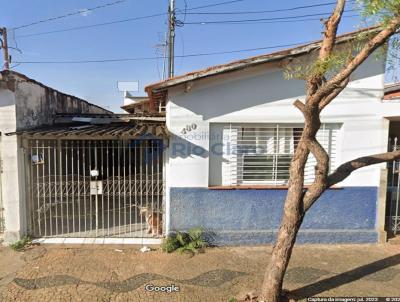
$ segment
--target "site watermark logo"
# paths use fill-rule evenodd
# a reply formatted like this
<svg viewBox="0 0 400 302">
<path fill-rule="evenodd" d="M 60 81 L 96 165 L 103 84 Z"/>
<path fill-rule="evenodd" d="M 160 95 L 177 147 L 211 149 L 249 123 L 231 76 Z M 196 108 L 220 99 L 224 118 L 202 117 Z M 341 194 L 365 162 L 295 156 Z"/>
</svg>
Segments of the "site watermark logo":
<svg viewBox="0 0 400 302">
<path fill-rule="evenodd" d="M 169 138 L 169 142 L 165 145 L 163 140 L 151 134 L 142 135 L 131 141 L 129 147 L 134 149 L 143 151 L 142 155 L 145 163 L 151 163 L 155 161 L 159 161 L 162 154 L 169 148 L 171 157 L 185 157 L 196 156 L 205 157 L 211 154 L 218 156 L 229 155 L 238 155 L 238 147 L 234 137 L 233 139 L 228 135 L 217 132 L 201 131 L 203 132 L 193 132 L 186 129 L 187 133 L 181 136 L 177 135 L 173 135 Z M 246 147 L 250 149 L 249 151 L 254 152 L 254 146 L 246 146 L 240 146 L 240 152 L 245 152 Z M 203 142 L 207 142 L 205 147 Z M 262 148 L 262 146 L 258 146 L 257 148 Z M 149 143 L 145 143 L 146 140 Z"/>
<path fill-rule="evenodd" d="M 146 286 L 145 284 L 145 290 L 149 292 L 153 292 L 168 293 L 175 293 L 180 292 L 180 287 L 173 284 L 165 286 L 159 286 L 151 284 L 147 284 Z"/>
</svg>

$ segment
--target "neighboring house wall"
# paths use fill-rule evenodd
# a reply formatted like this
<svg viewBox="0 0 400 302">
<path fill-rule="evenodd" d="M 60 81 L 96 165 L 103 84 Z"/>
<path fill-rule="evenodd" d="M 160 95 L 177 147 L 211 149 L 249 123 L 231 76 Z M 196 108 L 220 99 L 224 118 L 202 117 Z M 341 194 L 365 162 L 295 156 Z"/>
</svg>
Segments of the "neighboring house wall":
<svg viewBox="0 0 400 302">
<path fill-rule="evenodd" d="M 278 228 L 286 191 L 277 189 L 222 190 L 210 189 L 209 186 L 222 185 L 215 174 L 221 169 L 221 156 L 212 152 L 213 138 L 213 129 L 219 129 L 221 124 L 232 123 L 263 123 L 272 124 L 303 123 L 303 116 L 292 104 L 297 98 L 304 100 L 305 82 L 298 80 L 285 80 L 283 71 L 276 62 L 271 64 L 227 74 L 223 74 L 192 82 L 190 85 L 170 88 L 168 92 L 167 115 L 167 126 L 172 135 L 169 147 L 169 162 L 167 168 L 167 188 L 169 192 L 169 227 L 171 231 L 185 229 L 195 226 L 201 226 L 215 231 L 220 243 L 258 243 L 271 242 Z M 396 114 L 400 115 L 400 104 L 382 104 L 384 81 L 384 61 L 371 58 L 360 67 L 352 77 L 349 85 L 322 113 L 322 123 L 333 123 L 341 125 L 338 135 L 336 158 L 337 165 L 357 157 L 387 151 L 388 122 L 385 118 Z M 299 238 L 302 242 L 376 242 L 378 234 L 376 227 L 378 191 L 381 175 L 381 169 L 385 167 L 385 163 L 362 169 L 354 173 L 339 185 L 340 189 L 327 191 L 309 213 L 304 222 Z M 191 131 L 182 131 L 186 128 L 191 129 L 190 125 L 195 125 Z"/>
<path fill-rule="evenodd" d="M 0 157 L 2 168 L 1 186 L 5 218 L 5 228 L 4 241 L 8 243 L 19 239 L 21 235 L 25 233 L 26 229 L 25 193 L 24 158 L 25 156 L 21 140 L 17 135 L 7 136 L 4 134 L 44 125 L 48 125 L 53 123 L 53 115 L 56 113 L 110 113 L 110 112 L 97 106 L 75 97 L 67 95 L 45 86 L 20 74 L 8 71 L 3 71 L 0 77 L 0 130 L 1 134 Z"/>
<path fill-rule="evenodd" d="M 15 131 L 16 125 L 15 93 L 13 91 L 6 89 L 0 89 L 0 127 L 1 135 L 0 150 L 1 178 L 2 184 L 1 188 L 2 200 L 4 209 L 5 235 L 5 241 L 13 241 L 19 238 L 19 230 L 23 227 L 20 225 L 24 222 L 20 214 L 20 192 L 18 184 L 20 182 L 18 173 L 19 169 L 18 156 L 18 142 L 16 136 L 8 137 L 3 134 L 7 131 Z"/>
</svg>

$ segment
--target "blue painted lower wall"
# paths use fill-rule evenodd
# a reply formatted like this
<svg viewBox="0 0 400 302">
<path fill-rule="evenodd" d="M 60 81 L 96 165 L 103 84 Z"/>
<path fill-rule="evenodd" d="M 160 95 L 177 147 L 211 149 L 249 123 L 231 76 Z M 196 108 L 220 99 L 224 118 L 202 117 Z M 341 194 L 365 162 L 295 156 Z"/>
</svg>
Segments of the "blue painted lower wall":
<svg viewBox="0 0 400 302">
<path fill-rule="evenodd" d="M 272 243 L 274 241 L 282 213 L 286 190 L 214 190 L 206 188 L 170 188 L 170 231 L 186 230 L 192 227 L 202 226 L 215 233 L 216 244 L 225 245 L 254 244 Z M 377 187 L 346 187 L 342 189 L 327 190 L 319 199 L 306 215 L 297 240 L 298 243 L 377 243 L 378 235 L 375 229 L 377 202 Z"/>
</svg>

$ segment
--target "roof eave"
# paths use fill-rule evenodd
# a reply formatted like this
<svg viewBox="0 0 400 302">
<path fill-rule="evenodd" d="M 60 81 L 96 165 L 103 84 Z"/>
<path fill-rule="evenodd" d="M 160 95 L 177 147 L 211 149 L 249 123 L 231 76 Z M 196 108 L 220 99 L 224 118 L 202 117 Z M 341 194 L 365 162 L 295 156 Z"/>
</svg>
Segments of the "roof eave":
<svg viewBox="0 0 400 302">
<path fill-rule="evenodd" d="M 192 72 L 184 75 L 169 79 L 165 81 L 149 85 L 145 89 L 146 91 L 159 92 L 178 85 L 188 82 L 205 78 L 216 75 L 222 74 L 239 70 L 266 63 L 294 57 L 308 53 L 319 48 L 322 40 L 317 41 L 302 45 L 289 49 L 283 50 L 273 53 L 252 57 L 212 67 L 195 72 Z M 354 39 L 360 33 L 373 33 L 378 31 L 381 27 L 376 26 L 364 29 L 338 36 L 336 44 L 340 44 Z"/>
</svg>

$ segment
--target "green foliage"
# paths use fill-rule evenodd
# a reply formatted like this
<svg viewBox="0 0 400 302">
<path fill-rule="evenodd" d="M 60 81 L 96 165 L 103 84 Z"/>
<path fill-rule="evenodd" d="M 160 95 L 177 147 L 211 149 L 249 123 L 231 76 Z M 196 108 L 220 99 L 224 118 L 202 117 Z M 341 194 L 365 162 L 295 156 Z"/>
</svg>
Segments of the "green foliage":
<svg viewBox="0 0 400 302">
<path fill-rule="evenodd" d="M 317 59 L 317 51 L 313 51 L 314 60 L 306 62 L 295 59 L 286 65 L 284 75 L 286 79 L 299 79 L 303 80 L 315 76 L 322 76 L 327 79 L 331 77 L 341 70 L 366 44 L 376 33 L 361 31 L 354 40 L 347 42 L 343 47 L 335 48 L 332 54 L 326 59 L 322 61 Z M 359 10 L 363 20 L 359 28 L 364 28 L 368 26 L 379 25 L 385 26 L 395 17 L 400 16 L 400 0 L 358 0 L 352 5 L 354 9 Z M 374 57 L 377 59 L 388 56 L 387 68 L 390 70 L 394 66 L 398 65 L 400 45 L 400 35 L 394 35 L 386 45 L 384 45 L 374 52 Z M 350 1 L 347 5 L 351 5 Z"/>
<path fill-rule="evenodd" d="M 238 300 L 236 298 L 232 297 L 230 298 L 229 298 L 228 302 L 238 302 Z"/>
<path fill-rule="evenodd" d="M 4 232 L 4 229 L 5 221 L 4 217 L 1 217 L 0 215 L 0 232 Z M 0 210 L 1 212 L 1 208 Z"/>
<path fill-rule="evenodd" d="M 21 251 L 27 246 L 31 244 L 32 242 L 31 238 L 30 238 L 27 236 L 26 236 L 21 239 L 22 240 L 17 241 L 10 245 L 10 248 L 14 250 L 15 251 Z"/>
<path fill-rule="evenodd" d="M 161 247 L 164 252 L 170 253 L 174 251 L 178 251 L 180 253 L 189 253 L 193 255 L 200 252 L 204 252 L 204 249 L 209 245 L 205 237 L 205 231 L 203 227 L 191 228 L 188 232 L 178 232 L 169 236 L 163 240 Z"/>
<path fill-rule="evenodd" d="M 382 23 L 384 24 L 390 21 L 391 17 L 392 18 L 400 13 L 400 0 L 357 0 L 357 4 L 361 10 L 361 14 L 366 21 L 368 17 L 372 19 L 369 21 Z"/>
<path fill-rule="evenodd" d="M 395 17 L 400 16 L 400 0 L 357 0 L 357 5 L 361 12 L 364 22 L 364 26 L 369 26 L 379 24 L 385 26 Z M 396 76 L 396 72 L 399 62 L 400 39 L 398 34 L 392 36 L 386 45 L 382 47 L 375 53 L 375 57 L 387 57 L 387 62 L 386 66 L 388 74 L 392 76 Z M 394 72 L 391 75 L 390 72 Z"/>
<path fill-rule="evenodd" d="M 284 72 L 285 79 L 306 79 L 313 76 L 323 76 L 326 78 L 328 78 L 343 67 L 349 58 L 352 54 L 352 47 L 347 47 L 346 49 L 334 51 L 331 56 L 330 56 L 324 60 L 320 60 L 316 59 L 311 62 L 304 62 L 300 60 L 294 60 L 290 63 L 286 65 Z"/>
<path fill-rule="evenodd" d="M 336 52 L 338 53 L 334 53 L 330 56 L 324 60 L 318 60 L 313 64 L 312 69 L 312 74 L 320 75 L 324 75 L 330 72 L 330 71 L 334 71 L 337 67 L 339 67 L 343 66 L 346 60 L 347 54 L 343 52 Z"/>
<path fill-rule="evenodd" d="M 170 235 L 165 238 L 162 243 L 161 246 L 162 251 L 169 253 L 173 252 L 178 249 L 181 245 L 178 239 L 177 238 L 176 234 L 172 235 Z"/>
</svg>

